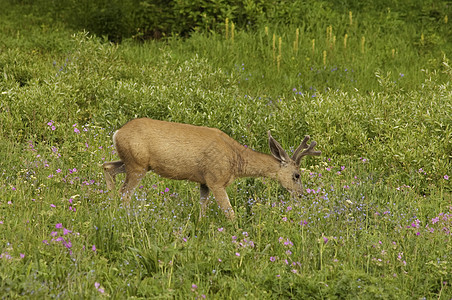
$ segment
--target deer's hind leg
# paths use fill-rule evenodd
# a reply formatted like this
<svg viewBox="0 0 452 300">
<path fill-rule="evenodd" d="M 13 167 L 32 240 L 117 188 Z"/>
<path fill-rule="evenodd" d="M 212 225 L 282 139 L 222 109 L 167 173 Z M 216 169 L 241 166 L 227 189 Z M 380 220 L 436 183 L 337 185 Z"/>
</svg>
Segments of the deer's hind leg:
<svg viewBox="0 0 452 300">
<path fill-rule="evenodd" d="M 115 178 L 117 174 L 126 172 L 125 165 L 122 161 L 114 161 L 110 162 L 106 162 L 103 164 L 104 174 L 107 185 L 107 189 L 113 192 L 114 192 L 115 188 Z"/>
<path fill-rule="evenodd" d="M 207 208 L 209 203 L 209 199 L 208 197 L 210 192 L 209 187 L 205 184 L 201 184 L 200 187 L 200 199 L 201 207 L 199 219 L 200 217 L 200 219 L 205 216 Z"/>
</svg>

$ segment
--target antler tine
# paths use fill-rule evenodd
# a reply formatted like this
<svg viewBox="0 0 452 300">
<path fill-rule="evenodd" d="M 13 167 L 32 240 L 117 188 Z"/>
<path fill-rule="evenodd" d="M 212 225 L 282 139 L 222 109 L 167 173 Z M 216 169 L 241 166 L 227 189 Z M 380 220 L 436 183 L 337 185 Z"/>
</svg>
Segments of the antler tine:
<svg viewBox="0 0 452 300">
<path fill-rule="evenodd" d="M 321 155 L 321 151 L 315 151 L 314 148 L 317 144 L 314 140 L 307 148 L 300 153 L 298 155 L 295 159 L 296 163 L 299 165 L 301 161 L 301 158 L 308 155 L 313 156 L 317 156 Z"/>
<path fill-rule="evenodd" d="M 317 142 L 313 141 L 309 146 L 308 148 L 303 151 L 300 155 L 301 156 L 311 155 L 312 156 L 317 156 L 321 155 L 321 151 L 314 151 L 314 148 L 317 144 Z"/>
<path fill-rule="evenodd" d="M 308 146 L 307 142 L 310 138 L 309 134 L 304 137 L 304 139 L 300 145 L 295 151 L 292 157 L 293 160 L 297 160 L 296 159 L 301 151 L 307 148 L 308 148 Z"/>
</svg>

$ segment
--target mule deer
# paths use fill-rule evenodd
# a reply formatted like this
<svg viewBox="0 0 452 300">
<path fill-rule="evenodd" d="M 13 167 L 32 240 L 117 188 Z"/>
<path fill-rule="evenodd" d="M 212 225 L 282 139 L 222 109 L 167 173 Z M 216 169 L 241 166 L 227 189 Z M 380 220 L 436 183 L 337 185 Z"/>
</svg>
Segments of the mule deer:
<svg viewBox="0 0 452 300">
<path fill-rule="evenodd" d="M 115 184 L 115 176 L 120 173 L 126 173 L 125 181 L 120 190 L 120 194 L 127 204 L 134 190 L 147 171 L 151 170 L 164 177 L 179 180 L 187 180 L 200 183 L 201 218 L 207 209 L 209 192 L 212 191 L 218 205 L 224 212 L 227 218 L 234 220 L 235 216 L 226 191 L 226 187 L 239 177 L 268 177 L 279 181 L 282 186 L 292 193 L 301 194 L 302 190 L 299 168 L 301 159 L 307 155 L 320 155 L 321 151 L 314 151 L 316 141 L 308 145 L 309 136 L 306 136 L 291 158 L 276 140 L 268 133 L 269 145 L 272 155 L 260 153 L 243 146 L 219 129 L 142 118 L 130 121 L 114 133 L 113 138 L 114 145 L 121 160 L 103 163 L 103 167 L 108 189 L 114 190 Z"/>
</svg>

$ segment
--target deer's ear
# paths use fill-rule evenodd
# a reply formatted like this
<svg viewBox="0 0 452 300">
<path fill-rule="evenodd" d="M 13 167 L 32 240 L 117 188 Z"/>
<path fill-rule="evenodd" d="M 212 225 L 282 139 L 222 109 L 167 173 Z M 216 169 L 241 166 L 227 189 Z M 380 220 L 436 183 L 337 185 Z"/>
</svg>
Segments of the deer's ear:
<svg viewBox="0 0 452 300">
<path fill-rule="evenodd" d="M 286 152 L 276 140 L 271 136 L 271 132 L 269 130 L 268 132 L 269 144 L 270 150 L 273 156 L 274 157 L 282 163 L 288 163 L 290 160 L 290 158 Z"/>
</svg>

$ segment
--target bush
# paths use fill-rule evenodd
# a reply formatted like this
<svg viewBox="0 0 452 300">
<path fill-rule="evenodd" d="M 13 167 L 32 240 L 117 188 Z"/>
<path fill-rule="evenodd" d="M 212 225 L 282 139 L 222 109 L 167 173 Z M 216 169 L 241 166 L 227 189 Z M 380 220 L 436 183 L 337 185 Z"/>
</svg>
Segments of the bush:
<svg viewBox="0 0 452 300">
<path fill-rule="evenodd" d="M 74 29 L 86 30 L 100 36 L 107 36 L 109 40 L 117 42 L 130 37 L 141 39 L 158 38 L 169 36 L 187 36 L 194 32 L 221 32 L 225 30 L 224 24 L 226 19 L 235 23 L 237 29 L 254 29 L 271 24 L 276 25 L 291 25 L 305 28 L 316 31 L 319 26 L 322 30 L 331 23 L 341 23 L 346 24 L 350 21 L 342 17 L 350 12 L 364 20 L 362 25 L 369 26 L 380 15 L 390 13 L 403 23 L 419 25 L 418 31 L 433 24 L 437 27 L 449 13 L 451 8 L 446 1 L 412 1 L 396 2 L 383 0 L 370 2 L 350 1 L 345 5 L 342 1 L 318 1 L 253 0 L 246 1 L 230 0 L 197 0 L 193 1 L 183 0 L 135 0 L 115 1 L 63 0 L 50 2 L 43 0 L 39 0 L 29 4 L 25 1 L 12 2 L 25 8 L 31 7 L 31 11 L 36 14 L 47 18 L 49 22 L 61 22 Z M 427 39 L 422 42 L 424 46 L 434 45 L 441 42 L 448 32 L 443 32 L 434 39 L 426 32 Z"/>
</svg>

